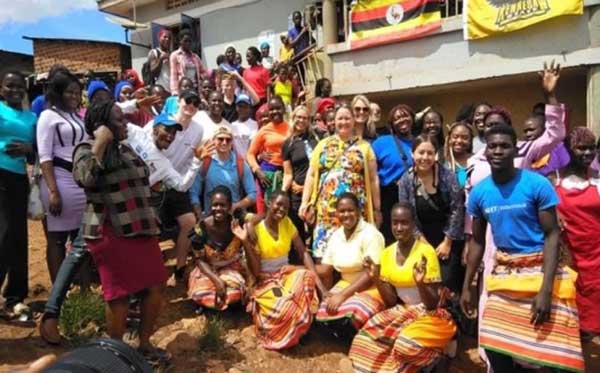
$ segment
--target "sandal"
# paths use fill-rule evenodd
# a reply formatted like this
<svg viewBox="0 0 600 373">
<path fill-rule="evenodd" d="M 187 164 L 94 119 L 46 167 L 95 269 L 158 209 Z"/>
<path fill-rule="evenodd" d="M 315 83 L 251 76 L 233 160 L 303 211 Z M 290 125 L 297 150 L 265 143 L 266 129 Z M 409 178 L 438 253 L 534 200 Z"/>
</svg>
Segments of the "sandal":
<svg viewBox="0 0 600 373">
<path fill-rule="evenodd" d="M 31 326 L 35 327 L 36 326 L 31 309 L 26 305 L 21 302 L 14 305 L 11 310 L 7 310 L 7 314 L 11 322 L 17 324 L 24 326 Z"/>
<path fill-rule="evenodd" d="M 149 349 L 137 349 L 142 354 L 144 358 L 150 366 L 154 369 L 161 367 L 165 368 L 166 367 L 170 366 L 171 362 L 172 356 L 169 352 L 163 349 L 156 347 L 152 347 Z"/>
</svg>

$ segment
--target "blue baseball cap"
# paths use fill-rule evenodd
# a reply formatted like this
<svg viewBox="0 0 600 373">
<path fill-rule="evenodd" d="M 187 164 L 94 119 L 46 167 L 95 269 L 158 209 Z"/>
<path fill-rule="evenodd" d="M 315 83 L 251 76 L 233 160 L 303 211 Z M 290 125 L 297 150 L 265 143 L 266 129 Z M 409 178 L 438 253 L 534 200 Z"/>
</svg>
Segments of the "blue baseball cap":
<svg viewBox="0 0 600 373">
<path fill-rule="evenodd" d="M 270 50 L 270 44 L 268 42 L 264 41 L 260 44 L 260 49 L 262 49 L 269 48 Z"/>
<path fill-rule="evenodd" d="M 252 102 L 249 96 L 245 94 L 242 93 L 242 94 L 237 95 L 235 103 L 236 103 L 236 105 L 241 103 L 245 103 L 249 105 L 252 105 Z"/>
<path fill-rule="evenodd" d="M 184 128 L 177 121 L 173 116 L 169 115 L 166 113 L 161 113 L 161 114 L 156 117 L 155 117 L 154 121 L 153 126 L 159 125 L 163 125 L 167 127 L 176 126 L 174 127 L 178 130 L 176 131 L 180 131 Z"/>
</svg>

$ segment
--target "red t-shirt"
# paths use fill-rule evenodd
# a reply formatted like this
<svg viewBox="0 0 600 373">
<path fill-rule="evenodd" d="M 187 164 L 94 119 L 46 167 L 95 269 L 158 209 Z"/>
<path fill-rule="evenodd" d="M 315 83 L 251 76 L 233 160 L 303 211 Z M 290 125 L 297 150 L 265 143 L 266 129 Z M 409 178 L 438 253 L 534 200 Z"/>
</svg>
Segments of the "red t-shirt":
<svg viewBox="0 0 600 373">
<path fill-rule="evenodd" d="M 269 84 L 270 79 L 269 72 L 266 68 L 261 65 L 256 65 L 244 69 L 243 73 L 243 77 L 248 83 L 255 91 L 259 99 L 264 99 L 267 95 L 267 87 Z"/>
</svg>

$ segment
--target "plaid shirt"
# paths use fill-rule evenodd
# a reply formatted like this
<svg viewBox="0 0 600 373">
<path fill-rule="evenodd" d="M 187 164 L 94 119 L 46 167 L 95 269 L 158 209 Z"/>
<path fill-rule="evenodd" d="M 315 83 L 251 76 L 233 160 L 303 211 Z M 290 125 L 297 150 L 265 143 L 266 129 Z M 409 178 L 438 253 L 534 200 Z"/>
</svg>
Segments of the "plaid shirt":
<svg viewBox="0 0 600 373">
<path fill-rule="evenodd" d="M 156 235 L 160 233 L 157 223 L 157 217 L 154 210 L 150 205 L 149 170 L 145 164 L 128 145 L 121 144 L 118 149 L 112 145 L 107 148 L 105 158 L 102 162 L 98 162 L 92 152 L 93 140 L 80 143 L 75 149 L 73 159 L 73 175 L 76 182 L 85 189 L 87 201 L 83 219 L 83 237 L 87 239 L 98 239 L 102 237 L 101 229 L 107 216 L 117 236 L 132 237 L 143 235 Z"/>
</svg>

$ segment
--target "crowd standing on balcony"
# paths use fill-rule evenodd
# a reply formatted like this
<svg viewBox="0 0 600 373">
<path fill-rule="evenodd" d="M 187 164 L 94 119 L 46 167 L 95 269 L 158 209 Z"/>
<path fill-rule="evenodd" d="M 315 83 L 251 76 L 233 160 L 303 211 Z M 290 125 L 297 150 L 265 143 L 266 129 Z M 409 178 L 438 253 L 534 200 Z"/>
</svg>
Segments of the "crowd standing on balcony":
<svg viewBox="0 0 600 373">
<path fill-rule="evenodd" d="M 455 355 L 457 334 L 469 332 L 470 321 L 479 317 L 479 341 L 483 356 L 495 372 L 506 372 L 518 365 L 549 367 L 555 371 L 583 371 L 582 345 L 600 332 L 600 316 L 595 305 L 600 301 L 600 242 L 596 234 L 600 220 L 600 181 L 596 167 L 600 144 L 589 130 L 577 126 L 566 135 L 565 109 L 555 94 L 560 75 L 560 65 L 545 65 L 539 75 L 546 102 L 536 105 L 525 125 L 525 139 L 517 141 L 509 110 L 486 103 L 467 104 L 449 124 L 435 108 L 419 110 L 399 102 L 382 121 L 381 107 L 360 94 L 348 102 L 335 99 L 335 81 L 320 79 L 313 99 L 297 83 L 304 72 L 292 62 L 310 46 L 311 38 L 299 12 L 293 12 L 293 26 L 284 36 L 278 60 L 271 56 L 269 43 L 247 48 L 245 65 L 233 45 L 227 46 L 213 71 L 193 52 L 191 34 L 184 29 L 177 36 L 179 49 L 170 51 L 172 35 L 167 29 L 159 32 L 159 48 L 149 51 L 147 75 L 142 82 L 136 70 L 127 70 L 112 92 L 103 81 L 90 79 L 85 86 L 64 66 L 53 67 L 38 116 L 26 108 L 24 76 L 14 70 L 0 76 L 0 281 L 7 279 L 3 316 L 15 322 L 31 322 L 32 313 L 24 303 L 27 293 L 27 234 L 28 182 L 25 165 L 39 160 L 49 274 L 54 284 L 39 329 L 44 341 L 60 343 L 57 321 L 62 303 L 74 277 L 90 256 L 100 276 L 110 336 L 121 339 L 134 298 L 140 309 L 140 349 L 152 364 L 168 363 L 169 355 L 148 342 L 162 303 L 162 286 L 188 285 L 187 293 L 201 313 L 205 308 L 220 311 L 243 303 L 252 317 L 258 339 L 264 348 L 280 350 L 297 344 L 313 323 L 320 323 L 342 338 L 354 339 L 348 354 L 358 372 L 413 371 L 447 365 Z M 160 254 L 158 237 L 175 240 L 176 266 L 169 277 Z M 559 261 L 561 250 L 571 255 L 570 264 Z M 83 89 L 87 91 L 87 107 L 82 106 Z M 67 242 L 78 248 L 66 253 Z"/>
</svg>

